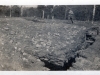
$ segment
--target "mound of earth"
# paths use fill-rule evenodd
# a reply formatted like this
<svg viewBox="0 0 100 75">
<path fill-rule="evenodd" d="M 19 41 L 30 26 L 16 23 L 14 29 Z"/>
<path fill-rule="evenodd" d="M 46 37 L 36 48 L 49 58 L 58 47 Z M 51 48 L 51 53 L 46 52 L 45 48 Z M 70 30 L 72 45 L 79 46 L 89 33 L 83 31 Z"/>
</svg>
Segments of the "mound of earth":
<svg viewBox="0 0 100 75">
<path fill-rule="evenodd" d="M 77 62 L 73 63 L 72 68 L 71 66 L 69 70 L 100 70 L 100 53 L 99 55 L 100 51 L 100 35 L 97 36 L 96 37 L 96 41 L 92 44 L 94 45 L 89 46 L 87 49 L 81 50 L 77 53 L 79 53 L 79 57 L 78 57 L 74 60 Z"/>
<path fill-rule="evenodd" d="M 75 52 L 81 48 L 85 40 L 85 33 L 86 27 L 82 26 L 78 26 L 70 24 L 52 22 L 53 23 L 42 22 L 38 22 L 28 21 L 24 19 L 20 18 L 2 18 L 0 21 L 1 22 L 0 27 L 0 64 L 0 70 L 49 70 L 49 69 L 45 67 L 45 61 L 46 63 L 50 63 L 53 64 L 49 66 L 55 65 L 58 66 L 64 66 L 64 64 L 68 62 L 71 58 L 75 57 Z"/>
<path fill-rule="evenodd" d="M 82 26 L 82 27 L 74 25 L 61 23 L 58 24 L 54 23 L 49 24 L 51 23 L 42 23 L 41 27 L 37 30 L 39 31 L 36 31 L 36 36 L 35 34 L 32 38 L 32 42 L 34 47 L 34 53 L 35 53 L 34 55 L 43 61 L 47 63 L 51 63 L 52 65 L 61 66 L 65 66 L 63 65 L 69 61 L 67 60 L 71 60 L 69 59 L 75 57 L 76 53 L 75 55 L 75 51 L 79 50 L 82 46 L 85 40 L 85 32 L 86 28 Z M 38 28 L 36 27 L 35 27 L 36 29 Z"/>
</svg>

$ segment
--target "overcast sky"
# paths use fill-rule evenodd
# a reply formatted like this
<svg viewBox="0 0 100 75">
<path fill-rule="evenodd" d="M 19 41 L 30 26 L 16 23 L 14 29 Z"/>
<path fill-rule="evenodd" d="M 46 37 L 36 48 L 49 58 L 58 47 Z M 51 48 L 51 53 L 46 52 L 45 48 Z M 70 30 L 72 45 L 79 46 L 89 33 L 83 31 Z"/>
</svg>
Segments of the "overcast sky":
<svg viewBox="0 0 100 75">
<path fill-rule="evenodd" d="M 38 6 L 36 5 L 23 5 L 21 6 L 28 7 L 32 7 L 36 8 Z"/>
</svg>

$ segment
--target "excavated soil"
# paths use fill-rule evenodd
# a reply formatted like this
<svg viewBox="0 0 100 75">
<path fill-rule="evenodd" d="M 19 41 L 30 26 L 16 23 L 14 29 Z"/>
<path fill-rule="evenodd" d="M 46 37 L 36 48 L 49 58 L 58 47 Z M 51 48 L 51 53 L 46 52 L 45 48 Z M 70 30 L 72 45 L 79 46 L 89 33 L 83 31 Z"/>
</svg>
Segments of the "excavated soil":
<svg viewBox="0 0 100 75">
<path fill-rule="evenodd" d="M 25 70 L 33 70 L 31 71 L 38 70 L 61 70 L 99 70 L 99 35 L 97 36 L 95 36 L 96 41 L 91 45 L 86 42 L 86 33 L 87 27 L 82 25 L 83 23 L 79 25 L 77 22 L 74 24 L 68 24 L 67 21 L 57 20 L 34 20 L 18 18 L 0 18 L 0 70 L 18 70 L 16 71 Z"/>
</svg>

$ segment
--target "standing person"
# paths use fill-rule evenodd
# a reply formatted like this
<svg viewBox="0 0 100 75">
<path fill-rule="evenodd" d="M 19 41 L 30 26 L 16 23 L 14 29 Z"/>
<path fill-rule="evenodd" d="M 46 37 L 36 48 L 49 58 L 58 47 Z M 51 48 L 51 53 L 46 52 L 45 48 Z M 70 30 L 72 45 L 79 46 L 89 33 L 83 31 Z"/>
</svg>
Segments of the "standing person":
<svg viewBox="0 0 100 75">
<path fill-rule="evenodd" d="M 72 10 L 70 8 L 68 14 L 68 19 L 71 20 L 72 24 L 73 22 L 73 16 L 74 14 Z"/>
</svg>

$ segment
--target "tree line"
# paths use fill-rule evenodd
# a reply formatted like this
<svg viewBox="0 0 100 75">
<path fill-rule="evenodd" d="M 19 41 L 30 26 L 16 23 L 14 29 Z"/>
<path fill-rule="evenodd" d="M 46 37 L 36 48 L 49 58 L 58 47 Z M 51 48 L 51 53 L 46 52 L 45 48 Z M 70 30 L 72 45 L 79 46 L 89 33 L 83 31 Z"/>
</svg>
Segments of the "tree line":
<svg viewBox="0 0 100 75">
<path fill-rule="evenodd" d="M 36 17 L 48 19 L 60 19 L 65 20 L 63 19 L 68 19 L 68 12 L 70 8 L 74 13 L 74 19 L 78 20 L 87 21 L 91 21 L 93 16 L 93 5 L 54 5 L 56 6 L 52 5 L 38 5 L 37 8 L 30 7 L 16 6 L 18 5 L 10 6 L 2 6 L 1 4 L 0 9 L 0 17 L 6 17 L 4 16 L 9 17 L 34 17 L 34 16 Z M 100 6 L 98 5 L 96 5 L 95 12 L 94 20 L 100 20 Z"/>
</svg>

